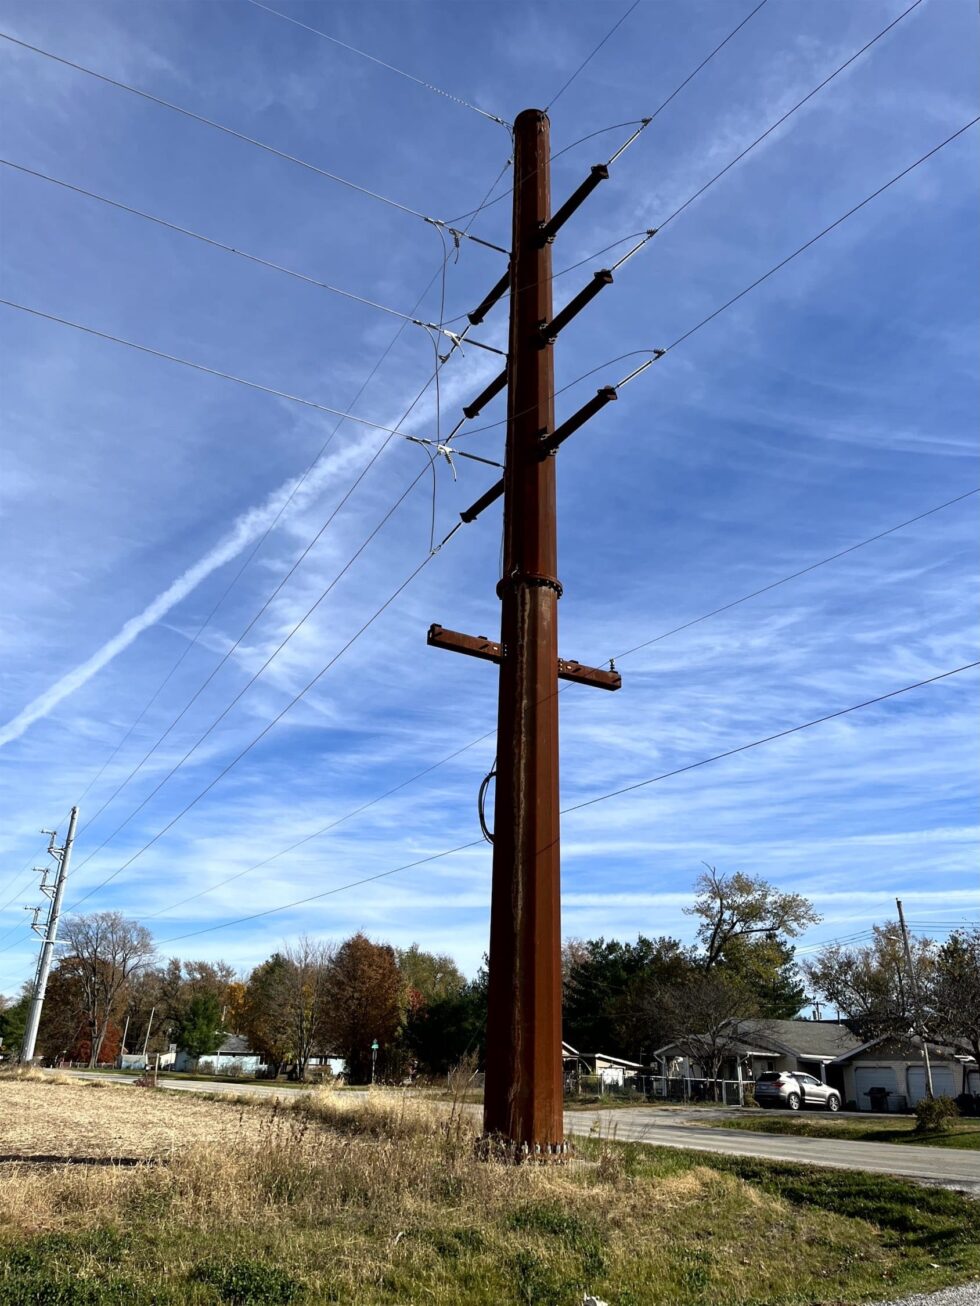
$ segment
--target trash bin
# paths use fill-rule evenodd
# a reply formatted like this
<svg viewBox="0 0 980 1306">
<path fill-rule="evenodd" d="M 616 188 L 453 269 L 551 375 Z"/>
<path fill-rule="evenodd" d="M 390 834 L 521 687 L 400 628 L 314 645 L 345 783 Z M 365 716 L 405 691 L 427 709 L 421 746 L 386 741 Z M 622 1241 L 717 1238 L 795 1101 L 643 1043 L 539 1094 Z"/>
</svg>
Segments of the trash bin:
<svg viewBox="0 0 980 1306">
<path fill-rule="evenodd" d="M 872 1086 L 866 1094 L 869 1098 L 872 1111 L 887 1113 L 888 1109 L 888 1099 L 890 1095 L 890 1091 L 886 1088 L 882 1086 Z"/>
</svg>

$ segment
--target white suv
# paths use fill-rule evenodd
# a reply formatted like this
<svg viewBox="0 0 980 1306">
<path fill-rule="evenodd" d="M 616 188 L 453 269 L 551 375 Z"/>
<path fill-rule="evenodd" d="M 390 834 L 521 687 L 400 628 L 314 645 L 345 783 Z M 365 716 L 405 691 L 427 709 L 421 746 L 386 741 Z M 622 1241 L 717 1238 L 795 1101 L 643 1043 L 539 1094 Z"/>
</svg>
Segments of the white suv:
<svg viewBox="0 0 980 1306">
<path fill-rule="evenodd" d="M 839 1093 L 815 1077 L 801 1072 L 774 1071 L 761 1074 L 754 1084 L 755 1100 L 760 1107 L 783 1106 L 795 1111 L 804 1106 L 821 1106 L 832 1112 L 839 1111 L 841 1104 Z"/>
</svg>

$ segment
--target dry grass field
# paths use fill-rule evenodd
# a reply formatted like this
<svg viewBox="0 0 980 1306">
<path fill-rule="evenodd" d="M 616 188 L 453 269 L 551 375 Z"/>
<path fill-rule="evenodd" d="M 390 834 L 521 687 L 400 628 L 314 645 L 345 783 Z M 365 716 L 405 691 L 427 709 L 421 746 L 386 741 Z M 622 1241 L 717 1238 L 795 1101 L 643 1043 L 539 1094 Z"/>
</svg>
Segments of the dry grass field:
<svg viewBox="0 0 980 1306">
<path fill-rule="evenodd" d="M 17 1158 L 59 1158 L 65 1162 L 101 1160 L 128 1161 L 167 1157 L 176 1149 L 198 1144 L 241 1143 L 258 1132 L 258 1116 L 237 1110 L 215 1109 L 215 1103 L 195 1095 L 157 1092 L 65 1078 L 56 1082 L 40 1080 L 20 1081 L 13 1092 L 11 1082 L 0 1080 L 0 1156 L 5 1161 Z"/>
<path fill-rule="evenodd" d="M 37 1306 L 214 1303 L 434 1303 L 439 1306 L 506 1306 L 507 1302 L 579 1306 L 586 1288 L 615 1306 L 685 1306 L 722 1302 L 736 1306 L 799 1306 L 866 1301 L 980 1276 L 980 1207 L 956 1194 L 845 1172 L 807 1173 L 793 1167 L 595 1141 L 580 1148 L 580 1161 L 562 1168 L 516 1167 L 475 1158 L 473 1118 L 393 1093 L 362 1099 L 326 1090 L 280 1102 L 215 1100 L 137 1087 L 0 1079 L 0 1303 Z"/>
</svg>

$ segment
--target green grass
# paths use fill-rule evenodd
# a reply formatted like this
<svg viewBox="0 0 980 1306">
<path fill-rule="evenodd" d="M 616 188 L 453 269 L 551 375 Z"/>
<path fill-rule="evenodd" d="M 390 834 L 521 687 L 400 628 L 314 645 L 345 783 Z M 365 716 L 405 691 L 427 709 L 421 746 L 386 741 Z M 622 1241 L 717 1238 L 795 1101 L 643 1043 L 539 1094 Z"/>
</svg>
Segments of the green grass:
<svg viewBox="0 0 980 1306">
<path fill-rule="evenodd" d="M 913 1117 L 891 1118 L 886 1125 L 883 1117 L 875 1117 L 866 1122 L 840 1118 L 760 1115 L 755 1116 L 719 1119 L 711 1123 L 715 1127 L 771 1134 L 840 1139 L 868 1142 L 880 1142 L 960 1149 L 980 1150 L 980 1121 L 966 1120 L 954 1121 L 949 1133 L 916 1133 Z"/>
<path fill-rule="evenodd" d="M 592 1139 L 580 1144 L 576 1163 L 566 1167 L 522 1167 L 476 1160 L 470 1123 L 403 1095 L 374 1094 L 362 1103 L 340 1093 L 275 1104 L 213 1102 L 214 1112 L 251 1122 L 240 1143 L 185 1149 L 136 1171 L 76 1165 L 51 1169 L 0 1166 L 0 1306 L 220 1306 L 300 1306 L 336 1302 L 367 1306 L 579 1306 L 586 1289 L 614 1306 L 841 1306 L 933 1289 L 980 1276 L 980 1205 L 957 1194 L 880 1177 Z M 129 1088 L 104 1086 L 109 1117 L 112 1094 L 130 1094 Z M 174 1100 L 175 1128 L 184 1103 Z"/>
</svg>

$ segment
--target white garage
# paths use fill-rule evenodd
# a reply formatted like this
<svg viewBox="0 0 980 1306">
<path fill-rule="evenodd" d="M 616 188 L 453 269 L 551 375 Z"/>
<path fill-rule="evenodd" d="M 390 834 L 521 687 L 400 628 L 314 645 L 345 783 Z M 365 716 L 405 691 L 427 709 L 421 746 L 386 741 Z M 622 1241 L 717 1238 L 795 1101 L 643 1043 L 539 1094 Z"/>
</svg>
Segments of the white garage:
<svg viewBox="0 0 980 1306">
<path fill-rule="evenodd" d="M 947 1096 L 955 1098 L 960 1090 L 956 1083 L 956 1077 L 952 1068 L 948 1066 L 932 1066 L 933 1091 L 935 1096 Z M 907 1074 L 909 1106 L 913 1106 L 926 1097 L 926 1082 L 924 1066 L 909 1066 Z"/>
<path fill-rule="evenodd" d="M 886 1110 L 893 1112 L 909 1111 L 926 1096 L 925 1078 L 920 1039 L 916 1037 L 902 1040 L 880 1037 L 836 1057 L 828 1068 L 828 1078 L 833 1082 L 835 1072 L 843 1082 L 844 1102 L 861 1111 L 873 1110 L 869 1092 L 873 1088 L 885 1088 L 889 1094 Z M 976 1075 L 975 1063 L 959 1050 L 929 1041 L 929 1050 L 935 1094 L 956 1097 L 963 1089 L 965 1072 Z"/>
<path fill-rule="evenodd" d="M 894 1067 L 890 1065 L 856 1065 L 854 1069 L 854 1096 L 858 1109 L 864 1111 L 872 1110 L 870 1091 L 875 1088 L 884 1088 L 889 1092 L 888 1108 L 894 1111 L 899 1093 L 898 1079 Z"/>
</svg>

